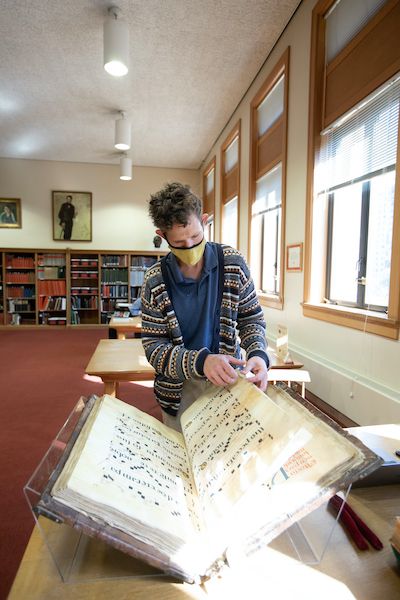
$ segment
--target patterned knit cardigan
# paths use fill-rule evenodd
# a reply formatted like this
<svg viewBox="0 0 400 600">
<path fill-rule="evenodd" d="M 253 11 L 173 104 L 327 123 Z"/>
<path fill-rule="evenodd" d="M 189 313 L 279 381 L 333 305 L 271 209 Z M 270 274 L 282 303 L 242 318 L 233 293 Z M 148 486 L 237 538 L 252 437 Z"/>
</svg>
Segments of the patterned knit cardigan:
<svg viewBox="0 0 400 600">
<path fill-rule="evenodd" d="M 176 415 L 180 402 L 184 380 L 204 377 L 203 364 L 210 351 L 206 348 L 195 350 L 185 349 L 181 330 L 168 293 L 168 277 L 164 258 L 147 270 L 142 290 L 142 343 L 148 360 L 156 372 L 154 387 L 157 400 L 163 410 L 172 415 Z M 219 353 L 240 356 L 240 350 L 236 327 L 239 333 L 241 346 L 246 352 L 248 358 L 255 355 L 261 356 L 269 367 L 269 360 L 266 351 L 265 322 L 248 267 L 242 255 L 236 250 L 230 247 L 216 244 L 218 253 L 220 278 L 216 317 L 219 318 Z"/>
</svg>

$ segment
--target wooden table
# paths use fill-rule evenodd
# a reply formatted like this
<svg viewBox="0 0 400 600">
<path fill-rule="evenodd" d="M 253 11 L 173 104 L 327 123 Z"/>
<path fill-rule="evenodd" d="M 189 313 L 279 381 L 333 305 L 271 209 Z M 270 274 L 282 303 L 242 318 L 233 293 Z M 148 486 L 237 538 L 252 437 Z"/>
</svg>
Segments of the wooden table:
<svg viewBox="0 0 400 600">
<path fill-rule="evenodd" d="M 114 329 L 117 334 L 117 339 L 125 339 L 128 334 L 140 334 L 142 330 L 141 317 L 138 316 L 134 317 L 112 317 L 109 323 L 109 329 Z"/>
<path fill-rule="evenodd" d="M 359 552 L 349 540 L 340 525 L 335 528 L 328 548 L 320 564 L 311 568 L 289 556 L 285 548 L 287 536 L 281 536 L 268 547 L 250 559 L 239 560 L 234 568 L 228 569 L 219 577 L 211 580 L 202 586 L 178 583 L 173 579 L 157 575 L 157 571 L 95 540 L 90 540 L 90 545 L 85 547 L 82 555 L 85 560 L 69 579 L 68 584 L 62 583 L 38 527 L 34 529 L 11 590 L 8 600 L 107 600 L 111 599 L 158 600 L 262 600 L 266 598 L 277 600 L 373 600 L 381 599 L 394 600 L 399 598 L 400 573 L 388 542 L 394 526 L 394 519 L 399 509 L 400 486 L 385 486 L 381 487 L 358 489 L 350 494 L 349 503 L 384 542 L 384 549 L 379 552 L 371 549 L 364 552 Z M 325 531 L 332 521 L 332 514 L 318 509 L 315 519 L 315 527 Z M 62 526 L 41 518 L 46 534 L 60 540 Z M 76 559 L 79 552 L 72 551 L 70 556 Z"/>
<path fill-rule="evenodd" d="M 285 368 L 279 368 L 271 367 L 271 369 L 269 372 L 268 378 L 270 382 L 274 383 L 278 381 L 282 381 L 286 383 L 290 388 L 292 382 L 300 383 L 301 387 L 301 394 L 304 399 L 305 397 L 305 384 L 311 381 L 310 375 L 308 371 L 301 369 L 297 369 L 293 368 L 289 369 Z"/>
<path fill-rule="evenodd" d="M 118 388 L 118 381 L 152 380 L 154 376 L 154 370 L 148 362 L 145 356 L 141 339 L 106 339 L 100 340 L 85 370 L 86 374 L 100 377 L 105 384 L 104 393 L 116 396 Z M 306 378 L 300 376 L 296 378 L 295 374 L 302 373 L 300 363 L 285 364 L 274 354 L 270 352 L 272 373 L 268 376 L 271 381 L 281 380 L 286 381 L 300 381 L 304 389 L 304 382 L 310 380 L 308 372 L 304 372 Z M 138 327 L 138 321 L 129 327 L 132 332 L 134 327 Z M 286 377 L 286 370 L 293 373 L 292 377 Z M 274 379 L 274 370 L 279 375 Z M 132 319 L 139 319 L 137 316 Z"/>
<path fill-rule="evenodd" d="M 154 378 L 154 370 L 148 362 L 144 353 L 141 339 L 127 339 L 123 340 L 105 339 L 101 339 L 85 370 L 86 374 L 100 377 L 104 383 L 104 393 L 116 396 L 118 389 L 118 383 L 122 381 L 151 380 Z"/>
</svg>

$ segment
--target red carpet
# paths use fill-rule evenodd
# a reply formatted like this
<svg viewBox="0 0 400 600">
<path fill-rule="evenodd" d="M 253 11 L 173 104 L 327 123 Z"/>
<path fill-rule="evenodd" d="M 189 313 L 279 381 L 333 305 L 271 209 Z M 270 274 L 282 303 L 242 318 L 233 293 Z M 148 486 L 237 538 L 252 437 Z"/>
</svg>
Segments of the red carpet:
<svg viewBox="0 0 400 600">
<path fill-rule="evenodd" d="M 96 346 L 99 339 L 107 337 L 107 329 L 55 330 L 21 330 L 0 331 L 1 398 L 0 405 L 1 438 L 0 443 L 1 492 L 0 497 L 0 600 L 5 599 L 14 578 L 34 524 L 33 519 L 23 493 L 23 487 L 80 397 L 95 394 L 102 395 L 103 383 L 85 379 L 84 370 Z M 152 389 L 136 383 L 125 383 L 120 386 L 119 398 L 132 404 L 159 418 L 160 412 L 154 398 Z"/>
</svg>

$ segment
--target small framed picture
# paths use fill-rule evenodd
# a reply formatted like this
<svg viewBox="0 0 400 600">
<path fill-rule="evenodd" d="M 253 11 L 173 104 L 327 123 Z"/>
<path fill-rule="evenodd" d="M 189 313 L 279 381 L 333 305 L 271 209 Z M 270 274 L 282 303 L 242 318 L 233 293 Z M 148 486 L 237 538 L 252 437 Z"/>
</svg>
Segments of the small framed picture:
<svg viewBox="0 0 400 600">
<path fill-rule="evenodd" d="M 92 241 L 92 193 L 88 192 L 52 191 L 52 198 L 53 239 L 56 241 Z"/>
<path fill-rule="evenodd" d="M 302 271 L 303 265 L 303 243 L 299 243 L 297 244 L 287 245 L 286 266 L 286 271 Z"/>
<path fill-rule="evenodd" d="M 21 211 L 21 203 L 20 199 L 12 198 L 0 198 L 0 228 L 22 228 Z"/>
</svg>

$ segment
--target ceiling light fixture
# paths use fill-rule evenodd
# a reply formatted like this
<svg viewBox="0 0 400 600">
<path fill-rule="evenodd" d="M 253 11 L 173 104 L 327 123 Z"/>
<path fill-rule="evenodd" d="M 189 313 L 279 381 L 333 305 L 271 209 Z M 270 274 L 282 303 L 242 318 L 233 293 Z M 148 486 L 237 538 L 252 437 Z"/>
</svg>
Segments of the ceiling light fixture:
<svg viewBox="0 0 400 600">
<path fill-rule="evenodd" d="M 120 178 L 121 180 L 128 181 L 132 179 L 132 160 L 125 153 L 121 156 L 120 161 Z"/>
<path fill-rule="evenodd" d="M 117 77 L 123 76 L 128 73 L 129 65 L 129 36 L 128 25 L 123 21 L 118 18 L 122 11 L 116 6 L 111 6 L 108 10 L 109 16 L 104 23 L 104 69 L 110 74 Z"/>
<path fill-rule="evenodd" d="M 126 113 L 120 110 L 120 118 L 115 121 L 115 141 L 114 145 L 116 149 L 124 151 L 129 150 L 131 146 L 131 124 L 126 118 Z"/>
</svg>

